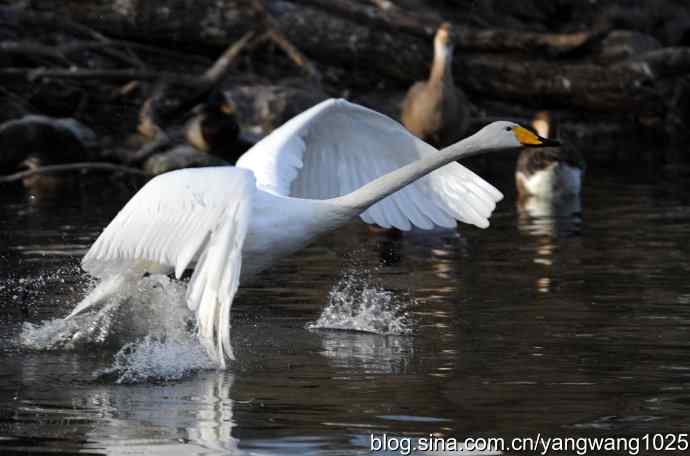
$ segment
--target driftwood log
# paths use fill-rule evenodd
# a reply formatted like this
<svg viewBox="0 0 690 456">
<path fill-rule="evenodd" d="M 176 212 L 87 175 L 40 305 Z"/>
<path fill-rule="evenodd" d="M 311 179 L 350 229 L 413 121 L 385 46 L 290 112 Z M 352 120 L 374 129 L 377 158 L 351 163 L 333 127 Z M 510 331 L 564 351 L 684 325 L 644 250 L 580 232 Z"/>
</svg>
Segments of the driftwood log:
<svg viewBox="0 0 690 456">
<path fill-rule="evenodd" d="M 43 4 L 49 3 L 54 14 L 89 26 L 107 35 L 185 47 L 190 50 L 225 46 L 249 31 L 264 28 L 267 16 L 292 44 L 316 61 L 326 65 L 343 66 L 371 76 L 371 81 L 387 79 L 402 86 L 425 77 L 431 55 L 430 38 L 438 24 L 436 20 L 410 15 L 397 10 L 388 13 L 375 6 L 343 0 L 265 1 L 234 0 L 185 2 L 176 0 L 154 2 L 97 0 L 88 1 L 66 0 L 59 2 L 35 0 L 27 4 L 39 15 Z M 635 56 L 636 65 L 605 66 L 591 63 L 586 53 L 607 35 L 608 29 L 560 34 L 538 33 L 457 26 L 458 53 L 455 64 L 458 83 L 470 92 L 496 99 L 519 100 L 529 105 L 570 107 L 585 110 L 614 112 L 636 110 L 656 112 L 663 109 L 660 92 L 654 89 L 654 82 L 670 74 L 685 74 L 688 68 L 687 50 L 664 51 Z M 112 75 L 125 78 L 127 73 Z M 141 76 L 146 78 L 150 75 L 142 71 Z M 645 71 L 645 62 L 652 71 Z"/>
<path fill-rule="evenodd" d="M 373 90 L 383 85 L 392 90 L 404 91 L 412 82 L 426 77 L 431 56 L 431 38 L 442 17 L 436 14 L 417 14 L 397 7 L 383 8 L 377 2 L 348 0 L 165 0 L 154 2 L 135 0 L 61 0 L 24 0 L 20 9 L 1 8 L 0 20 L 15 27 L 49 23 L 56 28 L 67 28 L 108 48 L 123 40 L 136 41 L 137 46 L 153 45 L 192 55 L 213 55 L 252 32 L 259 42 L 261 37 L 273 39 L 294 62 L 304 66 L 308 75 L 318 82 L 320 73 L 324 74 L 323 89 L 332 94 Z M 491 106 L 518 105 L 531 109 L 556 109 L 638 117 L 656 128 L 671 116 L 674 122 L 665 122 L 678 130 L 690 123 L 685 107 L 689 98 L 690 49 L 685 47 L 663 47 L 642 25 L 637 32 L 612 30 L 621 20 L 592 21 L 586 26 L 563 26 L 565 33 L 534 32 L 528 30 L 529 26 L 506 29 L 478 20 L 454 23 L 457 47 L 454 72 L 457 84 L 465 89 L 482 112 L 492 115 Z M 36 47 L 39 58 L 55 63 L 56 67 L 0 69 L 0 78 L 107 79 L 124 83 L 131 79 L 154 80 L 161 77 L 182 85 L 196 85 L 197 78 L 130 64 L 127 68 L 91 69 L 68 69 L 58 66 L 69 48 L 57 54 L 47 47 Z M 0 47 L 0 54 L 19 52 L 16 43 Z M 122 52 L 119 60 L 131 59 L 132 55 Z M 529 0 L 536 5 L 542 0 Z"/>
</svg>

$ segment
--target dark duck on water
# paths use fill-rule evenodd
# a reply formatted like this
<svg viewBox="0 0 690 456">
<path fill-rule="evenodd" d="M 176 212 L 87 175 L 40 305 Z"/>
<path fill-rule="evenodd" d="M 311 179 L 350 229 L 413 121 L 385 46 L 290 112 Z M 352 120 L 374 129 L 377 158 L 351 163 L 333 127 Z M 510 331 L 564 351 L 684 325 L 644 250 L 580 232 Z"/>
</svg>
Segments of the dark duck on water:
<svg viewBox="0 0 690 456">
<path fill-rule="evenodd" d="M 518 158 L 515 175 L 518 194 L 521 198 L 533 197 L 546 198 L 557 198 L 569 195 L 576 195 L 580 193 L 582 176 L 585 170 L 585 161 L 579 150 L 571 145 L 565 144 L 559 147 L 524 148 Z M 550 133 L 550 118 L 547 112 L 543 111 L 537 113 L 533 121 L 533 127 L 541 137 L 548 138 Z"/>
</svg>

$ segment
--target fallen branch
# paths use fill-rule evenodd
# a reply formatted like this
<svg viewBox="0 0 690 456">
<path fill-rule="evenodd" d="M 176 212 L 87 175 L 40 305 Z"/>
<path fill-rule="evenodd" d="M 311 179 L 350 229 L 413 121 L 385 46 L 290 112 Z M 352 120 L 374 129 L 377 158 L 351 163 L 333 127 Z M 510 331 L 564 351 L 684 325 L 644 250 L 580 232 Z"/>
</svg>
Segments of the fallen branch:
<svg viewBox="0 0 690 456">
<path fill-rule="evenodd" d="M 306 72 L 308 76 L 316 81 L 321 81 L 321 76 L 316 67 L 281 31 L 280 25 L 273 16 L 271 11 L 273 5 L 267 8 L 265 0 L 252 0 L 252 5 L 255 12 L 257 28 L 263 32 L 254 42 L 257 44 L 267 40 L 273 41 L 288 57 L 292 62 Z"/>
<path fill-rule="evenodd" d="M 92 28 L 76 22 L 54 13 L 33 12 L 22 9 L 9 7 L 2 7 L 0 12 L 9 25 L 12 24 L 24 29 L 42 29 L 51 28 L 58 31 L 65 31 L 99 41 L 109 41 L 106 37 Z"/>
<path fill-rule="evenodd" d="M 96 47 L 100 49 L 111 48 L 121 48 L 140 51 L 143 53 L 151 54 L 173 59 L 187 61 L 206 66 L 209 64 L 209 59 L 201 56 L 176 52 L 172 50 L 159 47 L 126 40 L 113 39 L 104 42 L 102 41 L 95 42 L 91 41 L 81 41 L 60 46 L 63 53 L 67 54 L 82 50 L 89 50 Z"/>
<path fill-rule="evenodd" d="M 690 48 L 684 47 L 668 47 L 640 54 L 635 56 L 628 61 L 620 64 L 622 66 L 627 66 L 642 73 L 647 73 L 651 71 L 655 77 L 665 77 L 690 73 Z M 649 66 L 648 69 L 639 67 L 640 64 L 645 64 Z"/>
<path fill-rule="evenodd" d="M 249 31 L 241 39 L 229 46 L 226 50 L 203 75 L 202 78 L 206 80 L 209 85 L 214 86 L 218 85 L 227 74 L 231 64 L 235 61 L 241 51 L 255 35 L 253 31 Z"/>
<path fill-rule="evenodd" d="M 510 99 L 533 105 L 546 105 L 564 107 L 570 106 L 590 111 L 615 112 L 661 111 L 663 104 L 660 94 L 651 88 L 654 81 L 651 75 L 632 71 L 629 66 L 616 65 L 608 67 L 591 64 L 559 64 L 537 61 L 525 61 L 519 58 L 497 58 L 491 55 L 466 56 L 458 62 L 459 74 L 463 74 L 463 88 L 474 93 L 497 94 L 504 100 Z"/>
<path fill-rule="evenodd" d="M 8 41 L 0 42 L 0 51 L 10 54 L 18 54 L 23 56 L 40 57 L 47 58 L 67 66 L 72 64 L 65 56 L 64 54 L 52 47 L 34 43 Z"/>
<path fill-rule="evenodd" d="M 371 2 L 379 8 L 384 11 L 393 10 L 397 10 L 397 6 L 389 0 L 371 0 Z"/>
<path fill-rule="evenodd" d="M 0 176 L 0 184 L 14 182 L 36 174 L 62 172 L 92 170 L 105 170 L 117 172 L 122 172 L 140 175 L 147 175 L 143 171 L 137 168 L 130 167 L 109 163 L 87 162 L 79 162 L 67 164 L 42 166 L 8 175 Z"/>
<path fill-rule="evenodd" d="M 312 78 L 316 80 L 320 80 L 321 76 L 313 63 L 302 54 L 300 50 L 296 47 L 280 32 L 276 29 L 271 29 L 268 33 L 269 38 L 277 44 L 297 66 L 301 68 Z"/>
<path fill-rule="evenodd" d="M 348 0 L 303 0 L 303 3 L 310 5 L 326 12 L 333 12 L 358 24 L 369 24 L 378 28 L 382 28 L 387 31 L 396 31 L 414 35 L 424 38 L 431 38 L 443 20 L 441 18 L 432 19 L 401 13 L 398 8 L 381 8 L 379 0 L 379 6 L 367 6 L 355 3 Z"/>
<path fill-rule="evenodd" d="M 125 47 L 120 44 L 111 42 L 100 42 L 85 42 L 71 43 L 57 48 L 64 55 L 68 55 L 80 52 L 90 51 L 99 53 L 116 59 L 124 63 L 141 69 L 145 67 L 142 61 L 125 53 L 112 48 L 117 47 Z"/>
<path fill-rule="evenodd" d="M 42 78 L 67 79 L 99 79 L 103 80 L 127 82 L 134 80 L 164 80 L 192 88 L 199 88 L 202 84 L 198 77 L 189 76 L 166 72 L 142 70 L 104 70 L 74 69 L 67 70 L 40 68 L 36 69 L 26 68 L 6 68 L 0 70 L 0 76 L 10 77 L 15 76 L 26 77 L 31 81 Z"/>
<path fill-rule="evenodd" d="M 473 51 L 500 52 L 543 52 L 552 55 L 561 55 L 569 53 L 600 39 L 605 35 L 606 30 L 597 30 L 593 32 L 580 32 L 561 34 L 538 33 L 498 29 L 480 29 L 454 24 L 452 28 L 458 32 L 455 40 L 458 47 Z M 397 8 L 386 8 L 362 5 L 348 0 L 303 0 L 301 1 L 327 13 L 335 12 L 342 17 L 350 20 L 357 24 L 367 24 L 371 27 L 389 31 L 397 31 L 428 39 L 432 38 L 443 19 L 406 14 Z M 376 3 L 390 3 L 380 1 Z"/>
</svg>

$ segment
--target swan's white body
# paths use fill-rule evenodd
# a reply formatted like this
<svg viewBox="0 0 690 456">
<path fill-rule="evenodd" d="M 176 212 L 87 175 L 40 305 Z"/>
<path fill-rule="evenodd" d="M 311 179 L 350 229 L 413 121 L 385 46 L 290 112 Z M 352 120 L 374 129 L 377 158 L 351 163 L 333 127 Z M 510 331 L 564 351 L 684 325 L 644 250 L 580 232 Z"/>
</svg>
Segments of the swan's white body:
<svg viewBox="0 0 690 456">
<path fill-rule="evenodd" d="M 306 200 L 297 198 L 277 196 L 263 191 L 258 191 L 255 196 L 251 220 L 243 251 L 242 280 L 246 280 L 258 272 L 268 268 L 277 260 L 300 250 L 312 240 L 322 234 L 334 230 L 358 215 L 349 208 L 343 208 L 326 200 Z"/>
<path fill-rule="evenodd" d="M 440 151 L 413 136 L 399 124 L 386 116 L 343 100 L 327 100 L 295 117 L 255 146 L 239 159 L 236 167 L 222 167 L 187 169 L 166 173 L 151 180 L 127 204 L 102 233 L 84 257 L 82 264 L 86 271 L 110 283 L 125 284 L 128 279 L 143 272 L 174 272 L 178 279 L 187 267 L 195 266 L 187 293 L 188 306 L 197 314 L 199 338 L 223 367 L 226 355 L 232 357 L 229 339 L 229 314 L 232 301 L 240 281 L 266 268 L 278 259 L 297 251 L 321 234 L 336 229 L 358 215 L 366 222 L 406 230 L 414 226 L 427 229 L 437 226 L 454 227 L 458 220 L 485 228 L 501 193 L 474 173 L 454 162 L 457 158 L 499 148 L 520 147 L 520 142 L 508 131 L 519 126 L 508 122 L 496 122 L 467 139 Z M 88 297 L 68 317 L 78 314 L 96 302 Z"/>
</svg>

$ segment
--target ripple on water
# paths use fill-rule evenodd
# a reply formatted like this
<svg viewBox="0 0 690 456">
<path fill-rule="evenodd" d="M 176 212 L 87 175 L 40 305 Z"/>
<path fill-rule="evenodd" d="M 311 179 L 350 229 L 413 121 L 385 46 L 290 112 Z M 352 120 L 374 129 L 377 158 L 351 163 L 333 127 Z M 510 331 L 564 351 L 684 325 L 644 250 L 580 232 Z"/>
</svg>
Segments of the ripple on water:
<svg viewBox="0 0 690 456">
<path fill-rule="evenodd" d="M 308 324 L 307 329 L 334 329 L 367 332 L 384 335 L 405 335 L 413 333 L 413 326 L 407 310 L 415 304 L 414 298 L 407 294 L 400 296 L 393 292 L 382 288 L 373 281 L 370 270 L 348 269 L 329 292 L 328 301 L 317 320 Z"/>
</svg>

